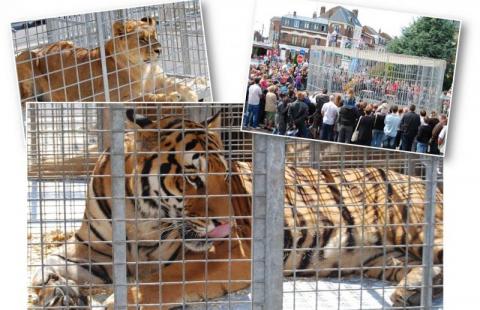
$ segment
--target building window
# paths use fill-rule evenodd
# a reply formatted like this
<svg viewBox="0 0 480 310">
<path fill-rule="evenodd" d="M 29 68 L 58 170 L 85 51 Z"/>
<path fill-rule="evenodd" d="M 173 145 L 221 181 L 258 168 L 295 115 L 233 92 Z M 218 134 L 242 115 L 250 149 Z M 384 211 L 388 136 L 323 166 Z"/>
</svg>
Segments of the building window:
<svg viewBox="0 0 480 310">
<path fill-rule="evenodd" d="M 307 44 L 307 38 L 303 37 L 305 38 L 302 38 L 301 44 L 302 46 L 306 46 Z"/>
<path fill-rule="evenodd" d="M 309 29 L 309 23 L 307 22 L 304 23 L 304 28 L 307 29 Z"/>
<path fill-rule="evenodd" d="M 325 26 L 322 26 L 321 30 L 322 32 L 326 32 L 327 30 L 327 26 L 323 25 Z"/>
<path fill-rule="evenodd" d="M 297 36 L 292 36 L 292 39 L 291 43 L 292 45 L 296 45 L 297 43 Z"/>
<path fill-rule="evenodd" d="M 314 24 L 314 30 L 318 30 L 319 29 L 319 25 L 318 24 Z"/>
<path fill-rule="evenodd" d="M 282 23 L 286 26 L 289 26 L 289 19 L 284 19 L 284 23 Z"/>
<path fill-rule="evenodd" d="M 318 45 L 316 46 L 320 45 L 320 39 L 315 39 L 315 45 Z"/>
<path fill-rule="evenodd" d="M 300 21 L 299 20 L 295 20 L 294 23 L 294 27 L 299 28 L 300 24 Z"/>
</svg>

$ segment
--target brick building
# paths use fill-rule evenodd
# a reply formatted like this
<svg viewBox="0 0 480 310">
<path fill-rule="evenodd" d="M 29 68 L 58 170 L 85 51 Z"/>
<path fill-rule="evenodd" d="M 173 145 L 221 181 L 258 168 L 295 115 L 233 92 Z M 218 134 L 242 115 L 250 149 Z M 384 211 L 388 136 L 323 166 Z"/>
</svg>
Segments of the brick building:
<svg viewBox="0 0 480 310">
<path fill-rule="evenodd" d="M 313 12 L 311 17 L 300 16 L 295 12 L 279 17 L 273 17 L 270 22 L 268 41 L 272 48 L 279 51 L 280 58 L 289 58 L 293 60 L 295 55 L 299 53 L 307 55 L 312 45 L 326 46 L 333 46 L 345 48 L 363 48 L 383 50 L 391 38 L 388 34 L 377 31 L 368 26 L 362 26 L 359 20 L 359 11 L 355 9 L 351 11 L 341 6 L 336 6 L 328 10 L 323 5 L 319 12 Z"/>
<path fill-rule="evenodd" d="M 369 49 L 381 51 L 386 51 L 386 45 L 392 40 L 391 36 L 386 33 L 382 32 L 380 28 L 378 32 L 369 26 L 363 26 L 362 29 L 361 39 L 361 43 L 359 47 L 363 49 Z"/>
</svg>

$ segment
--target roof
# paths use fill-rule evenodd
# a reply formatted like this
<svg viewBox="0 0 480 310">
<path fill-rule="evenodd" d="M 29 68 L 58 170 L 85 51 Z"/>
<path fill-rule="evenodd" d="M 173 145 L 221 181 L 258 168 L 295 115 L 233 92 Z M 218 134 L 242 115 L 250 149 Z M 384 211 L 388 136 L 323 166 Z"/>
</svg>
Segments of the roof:
<svg viewBox="0 0 480 310">
<path fill-rule="evenodd" d="M 330 9 L 326 12 L 325 16 L 322 16 L 334 21 L 349 24 L 356 26 L 362 26 L 360 22 L 357 17 L 354 16 L 353 12 L 341 6 L 337 6 Z"/>
<path fill-rule="evenodd" d="M 368 50 L 363 50 L 344 48 L 333 47 L 319 46 L 312 46 L 311 49 L 313 51 L 318 51 L 322 50 L 339 54 L 345 56 L 356 58 L 360 58 L 375 61 L 395 64 L 410 65 L 417 65 L 435 67 L 441 67 L 445 68 L 446 64 L 446 61 L 442 59 L 438 59 L 400 54 L 391 53 Z"/>
<path fill-rule="evenodd" d="M 295 19 L 308 22 L 320 23 L 324 24 L 328 24 L 328 20 L 322 17 L 312 18 L 314 17 L 308 17 L 296 15 L 290 14 L 284 15 L 284 17 L 288 18 Z"/>
<path fill-rule="evenodd" d="M 378 35 L 378 32 L 373 29 L 372 27 L 365 25 L 364 27 L 363 25 L 362 31 L 371 35 Z"/>
<path fill-rule="evenodd" d="M 387 40 L 392 40 L 392 37 L 386 33 L 385 32 L 381 32 L 378 34 Z"/>
</svg>

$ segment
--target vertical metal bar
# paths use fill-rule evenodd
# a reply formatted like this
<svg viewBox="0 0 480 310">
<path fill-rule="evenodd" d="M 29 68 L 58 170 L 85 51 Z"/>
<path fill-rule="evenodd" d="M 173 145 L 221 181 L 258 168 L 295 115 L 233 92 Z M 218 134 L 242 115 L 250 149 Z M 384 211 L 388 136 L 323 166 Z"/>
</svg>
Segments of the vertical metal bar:
<svg viewBox="0 0 480 310">
<path fill-rule="evenodd" d="M 424 232 L 424 241 L 422 261 L 423 269 L 423 279 L 421 295 L 421 301 L 423 309 L 431 309 L 432 305 L 432 278 L 433 274 L 432 270 L 433 266 L 433 252 L 435 224 L 436 199 L 437 177 L 437 170 L 439 166 L 439 158 L 428 158 L 426 161 L 426 180 L 427 184 L 426 201 L 424 208 L 424 221 L 425 225 Z"/>
<path fill-rule="evenodd" d="M 190 50 L 190 46 L 187 26 L 188 24 L 186 11 L 187 7 L 186 8 L 187 3 L 179 3 L 179 11 L 180 29 L 181 47 L 182 55 L 182 59 L 183 75 L 191 75 L 192 73 L 191 67 Z"/>
<path fill-rule="evenodd" d="M 124 110 L 122 105 L 118 104 L 111 104 L 109 109 L 112 127 L 111 142 L 111 164 L 112 196 L 112 221 L 113 265 L 113 282 L 115 301 L 115 309 L 127 309 L 127 302 L 126 241 L 125 212 L 125 174 L 124 151 L 124 133 L 125 129 L 124 120 Z"/>
<path fill-rule="evenodd" d="M 99 13 L 95 13 L 95 17 L 97 34 L 98 45 L 100 50 L 100 54 L 102 70 L 103 85 L 104 91 L 104 101 L 108 102 L 110 101 L 109 88 L 107 68 L 106 60 L 105 47 L 105 42 L 104 29 L 102 23 L 102 12 L 97 12 Z M 109 146 L 107 141 L 110 141 L 109 137 L 109 133 L 102 131 L 106 128 L 110 128 L 110 124 L 108 116 L 102 108 L 101 111 L 101 117 L 102 121 L 97 123 L 102 127 L 97 127 L 101 131 L 99 135 L 99 151 L 101 151 Z M 96 94 L 93 94 L 94 101 L 98 100 L 96 98 Z"/>
<path fill-rule="evenodd" d="M 284 214 L 284 177 L 285 143 L 283 138 L 278 137 L 254 136 L 254 166 L 253 189 L 253 228 L 254 233 L 253 246 L 253 286 L 253 309 L 273 309 L 282 310 L 283 294 L 283 238 Z"/>
</svg>

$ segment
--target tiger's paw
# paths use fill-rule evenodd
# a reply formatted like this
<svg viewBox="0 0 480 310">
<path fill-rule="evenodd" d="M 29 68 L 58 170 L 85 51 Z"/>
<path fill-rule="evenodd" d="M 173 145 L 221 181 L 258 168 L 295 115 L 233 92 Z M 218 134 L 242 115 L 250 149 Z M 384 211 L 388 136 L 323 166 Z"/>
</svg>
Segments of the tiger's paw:
<svg viewBox="0 0 480 310">
<path fill-rule="evenodd" d="M 392 302 L 392 306 L 397 307 L 408 307 L 419 306 L 421 303 L 421 289 L 423 285 L 423 273 L 421 268 L 414 268 L 404 279 L 397 284 L 397 287 L 390 297 Z M 438 286 L 442 284 L 443 280 L 442 268 L 437 266 L 432 268 L 432 283 L 434 286 Z M 432 296 L 435 297 L 441 293 L 441 288 L 434 288 Z"/>
<path fill-rule="evenodd" d="M 78 286 L 74 281 L 66 279 L 53 272 L 48 274 L 47 279 L 40 287 L 35 288 L 35 296 L 32 297 L 32 302 L 36 305 L 46 308 L 63 307 L 67 307 L 70 309 L 85 309 L 85 307 L 89 306 L 88 298 L 81 293 Z"/>
</svg>

